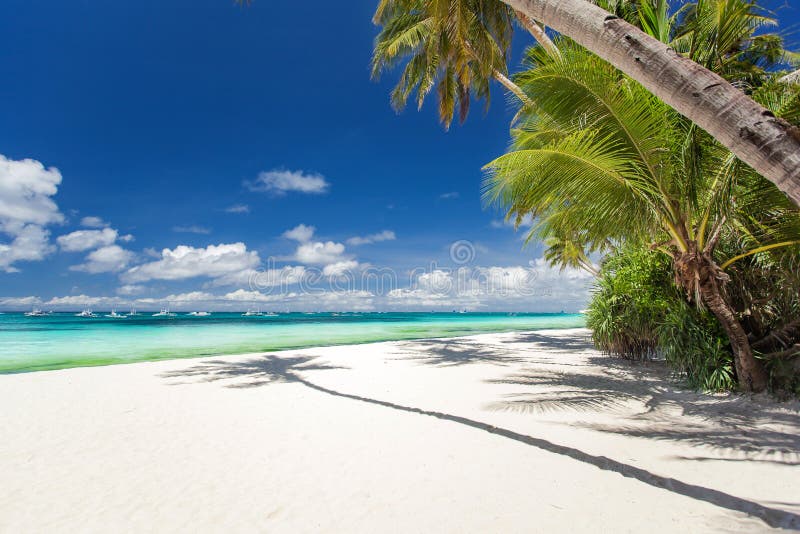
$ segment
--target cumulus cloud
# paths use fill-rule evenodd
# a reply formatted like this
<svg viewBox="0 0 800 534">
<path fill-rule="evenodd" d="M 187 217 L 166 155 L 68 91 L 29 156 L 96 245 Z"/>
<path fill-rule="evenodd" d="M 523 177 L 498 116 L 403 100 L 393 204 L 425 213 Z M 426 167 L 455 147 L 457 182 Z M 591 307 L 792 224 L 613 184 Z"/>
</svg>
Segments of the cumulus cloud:
<svg viewBox="0 0 800 534">
<path fill-rule="evenodd" d="M 117 302 L 113 299 L 108 297 L 95 297 L 82 294 L 78 295 L 73 295 L 58 297 L 54 297 L 43 304 L 47 306 L 70 308 L 73 309 L 77 307 L 92 306 L 92 307 L 106 303 L 113 302 Z"/>
<path fill-rule="evenodd" d="M 306 268 L 303 266 L 287 266 L 280 268 L 275 268 L 249 272 L 247 278 L 241 277 L 223 277 L 214 281 L 213 285 L 246 285 L 253 289 L 264 289 L 278 287 L 286 287 L 298 284 L 303 281 L 306 274 Z"/>
<path fill-rule="evenodd" d="M 65 235 L 59 236 L 56 240 L 62 251 L 69 252 L 79 252 L 111 245 L 117 240 L 118 236 L 117 230 L 110 228 L 104 228 L 101 230 L 79 230 Z"/>
<path fill-rule="evenodd" d="M 346 240 L 347 245 L 355 246 L 376 243 L 376 242 L 391 241 L 396 239 L 396 233 L 390 230 L 383 230 L 385 231 L 365 236 L 355 236 Z"/>
<path fill-rule="evenodd" d="M 37 296 L 27 296 L 23 297 L 0 297 L 0 306 L 7 309 L 21 309 L 40 305 L 42 303 L 42 299 Z"/>
<path fill-rule="evenodd" d="M 172 303 L 189 302 L 206 302 L 215 300 L 219 297 L 209 293 L 200 291 L 194 291 L 178 294 L 172 294 L 165 297 L 162 300 Z"/>
<path fill-rule="evenodd" d="M 545 311 L 576 310 L 586 306 L 593 277 L 586 272 L 575 269 L 560 270 L 549 266 L 541 257 L 526 266 L 463 267 L 455 270 L 435 270 L 414 276 L 409 287 L 394 289 L 387 294 L 387 306 L 405 309 L 418 309 L 422 308 L 512 310 L 519 311 L 534 310 Z"/>
<path fill-rule="evenodd" d="M 40 162 L 30 159 L 15 161 L 0 155 L 0 227 L 4 232 L 13 234 L 22 227 L 29 224 L 42 226 L 52 223 L 62 222 L 64 218 L 52 198 L 63 178 L 57 168 L 46 169 Z"/>
<path fill-rule="evenodd" d="M 326 265 L 323 269 L 323 275 L 330 277 L 338 277 L 350 272 L 351 272 L 359 266 L 358 262 L 351 260 L 344 261 L 340 261 Z"/>
<path fill-rule="evenodd" d="M 456 199 L 460 197 L 460 193 L 458 192 L 452 191 L 454 192 L 449 192 L 441 194 L 439 197 L 441 199 L 448 200 L 452 199 Z"/>
<path fill-rule="evenodd" d="M 328 191 L 330 185 L 322 175 L 315 173 L 307 173 L 303 171 L 293 171 L 276 169 L 274 170 L 261 172 L 255 180 L 245 182 L 244 184 L 249 190 L 257 192 L 266 192 L 278 196 L 282 196 L 290 192 L 298 192 L 308 194 L 322 194 Z"/>
<path fill-rule="evenodd" d="M 346 247 L 342 244 L 329 241 L 325 242 L 315 242 L 301 243 L 298 247 L 296 253 L 296 259 L 302 263 L 311 264 L 330 264 L 341 260 Z"/>
<path fill-rule="evenodd" d="M 210 245 L 204 248 L 199 248 L 183 245 L 178 246 L 173 249 L 162 249 L 159 260 L 132 267 L 122 275 L 123 282 L 128 283 L 144 282 L 150 280 L 177 280 L 198 277 L 216 278 L 234 274 L 238 272 L 255 269 L 261 262 L 257 252 L 248 250 L 244 243 L 238 242 L 229 244 Z"/>
<path fill-rule="evenodd" d="M 315 227 L 303 224 L 299 224 L 299 225 L 287 231 L 282 234 L 283 237 L 297 241 L 301 243 L 309 241 L 313 236 L 315 232 Z"/>
<path fill-rule="evenodd" d="M 143 293 L 146 289 L 145 285 L 131 284 L 127 284 L 119 287 L 116 289 L 117 294 L 125 296 L 135 295 Z"/>
<path fill-rule="evenodd" d="M 20 261 L 38 261 L 43 259 L 55 249 L 49 242 L 49 232 L 41 226 L 29 224 L 16 229 L 14 235 L 13 240 L 9 243 L 0 243 L 0 269 L 9 272 L 16 272 L 19 270 L 13 264 Z"/>
<path fill-rule="evenodd" d="M 466 266 L 455 269 L 436 269 L 411 273 L 408 281 L 394 279 L 389 285 L 365 285 L 357 277 L 337 278 L 349 270 L 361 267 L 353 260 L 330 263 L 319 269 L 294 266 L 271 269 L 258 273 L 263 277 L 256 283 L 220 294 L 212 290 L 197 290 L 160 297 L 130 298 L 145 288 L 140 284 L 128 284 L 117 289 L 119 295 L 130 296 L 125 302 L 119 297 L 92 297 L 85 295 L 56 297 L 45 303 L 36 297 L 7 297 L 0 300 L 0 307 L 22 309 L 38 305 L 64 309 L 75 309 L 85 306 L 114 306 L 133 305 L 141 309 L 160 308 L 166 301 L 178 307 L 183 303 L 186 309 L 241 310 L 251 303 L 263 303 L 276 309 L 311 310 L 448 310 L 456 309 L 506 311 L 576 311 L 586 306 L 593 277 L 584 271 L 567 269 L 563 271 L 549 266 L 541 258 L 524 265 L 498 266 Z"/>
<path fill-rule="evenodd" d="M 211 233 L 211 229 L 202 226 L 196 225 L 189 225 L 185 226 L 173 226 L 171 231 L 178 233 L 190 233 L 206 235 Z"/>
<path fill-rule="evenodd" d="M 109 224 L 99 217 L 93 216 L 87 216 L 82 218 L 80 222 L 81 226 L 92 228 L 102 228 L 108 226 Z"/>
<path fill-rule="evenodd" d="M 39 261 L 54 250 L 49 243 L 49 233 L 44 227 L 49 224 L 62 222 L 64 219 L 52 197 L 56 194 L 62 179 L 60 172 L 55 168 L 45 168 L 43 164 L 32 159 L 12 160 L 0 155 L 0 232 L 10 238 L 10 242 L 0 244 L 0 271 L 13 272 L 18 270 L 13 264 L 20 261 Z"/>
<path fill-rule="evenodd" d="M 245 214 L 250 212 L 250 206 L 243 204 L 234 204 L 224 209 L 225 213 L 241 214 Z"/>
<path fill-rule="evenodd" d="M 111 245 L 99 248 L 88 254 L 84 263 L 77 265 L 71 266 L 70 270 L 90 273 L 92 274 L 122 271 L 130 264 L 134 257 L 133 253 L 117 245 Z"/>
</svg>

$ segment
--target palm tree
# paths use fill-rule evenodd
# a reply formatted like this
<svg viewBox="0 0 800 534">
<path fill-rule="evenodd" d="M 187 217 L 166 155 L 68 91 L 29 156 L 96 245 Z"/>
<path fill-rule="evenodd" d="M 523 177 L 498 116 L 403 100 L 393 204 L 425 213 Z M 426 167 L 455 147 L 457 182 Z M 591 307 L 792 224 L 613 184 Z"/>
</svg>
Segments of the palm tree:
<svg viewBox="0 0 800 534">
<path fill-rule="evenodd" d="M 486 198 L 507 208 L 509 218 L 536 215 L 538 223 L 530 232 L 537 237 L 573 234 L 575 228 L 582 230 L 575 242 L 600 250 L 614 242 L 645 242 L 671 257 L 676 281 L 698 305 L 706 306 L 717 318 L 730 339 L 741 389 L 756 392 L 766 388 L 766 373 L 750 347 L 749 340 L 725 294 L 726 269 L 743 258 L 777 251 L 800 243 L 800 214 L 784 195 L 687 120 L 671 111 L 663 102 L 606 63 L 566 40 L 557 42 L 562 58 L 550 58 L 538 49 L 530 49 L 525 60 L 531 68 L 516 77 L 519 84 L 535 101 L 536 109 L 522 112 L 520 125 L 512 132 L 514 144 L 509 152 L 487 165 Z M 800 87 L 789 94 L 783 88 L 777 93 L 766 85 L 755 96 L 775 114 L 796 121 L 800 116 Z M 724 258 L 718 244 L 723 236 L 736 234 L 741 248 L 732 256 Z"/>
<path fill-rule="evenodd" d="M 531 20 L 540 21 L 560 33 L 569 37 L 631 77 L 675 110 L 702 128 L 739 158 L 772 182 L 795 202 L 800 204 L 800 129 L 779 118 L 718 75 L 680 54 L 676 50 L 617 16 L 585 0 L 475 0 L 476 13 L 495 12 L 500 2 Z M 437 25 L 444 27 L 455 26 L 448 20 L 462 3 L 457 0 L 421 0 L 415 1 L 387 0 L 380 5 L 390 3 L 400 12 L 411 14 L 420 9 L 444 20 Z M 719 3 L 727 0 L 712 0 Z"/>
<path fill-rule="evenodd" d="M 376 21 L 384 27 L 376 38 L 372 61 L 372 76 L 377 79 L 382 71 L 394 67 L 400 60 L 408 58 L 399 80 L 391 94 L 392 106 L 399 111 L 404 107 L 412 93 L 416 90 L 418 107 L 422 105 L 427 95 L 436 87 L 438 95 L 440 120 L 447 129 L 457 110 L 461 121 L 467 117 L 472 93 L 479 98 L 489 98 L 489 83 L 492 77 L 499 81 L 526 104 L 530 103 L 527 97 L 505 74 L 505 54 L 508 47 L 511 21 L 508 11 L 497 13 L 495 17 L 481 17 L 469 10 L 460 10 L 445 17 L 437 16 L 423 7 L 402 11 L 382 2 L 376 13 Z"/>
<path fill-rule="evenodd" d="M 529 98 L 507 76 L 507 56 L 510 45 L 513 19 L 511 9 L 496 2 L 491 10 L 483 10 L 481 2 L 473 0 L 459 0 L 455 2 L 430 2 L 395 0 L 382 0 L 376 11 L 373 21 L 383 27 L 376 39 L 372 61 L 372 76 L 375 80 L 382 72 L 395 66 L 403 59 L 407 60 L 399 80 L 391 95 L 392 106 L 397 110 L 404 108 L 410 95 L 416 90 L 418 107 L 422 105 L 427 95 L 436 87 L 439 99 L 439 117 L 445 128 L 449 128 L 457 108 L 461 122 L 466 118 L 472 95 L 489 100 L 491 78 L 497 80 L 526 106 L 531 104 Z M 540 40 L 552 54 L 554 49 L 551 41 L 535 22 L 525 19 L 531 30 L 541 32 Z"/>
</svg>

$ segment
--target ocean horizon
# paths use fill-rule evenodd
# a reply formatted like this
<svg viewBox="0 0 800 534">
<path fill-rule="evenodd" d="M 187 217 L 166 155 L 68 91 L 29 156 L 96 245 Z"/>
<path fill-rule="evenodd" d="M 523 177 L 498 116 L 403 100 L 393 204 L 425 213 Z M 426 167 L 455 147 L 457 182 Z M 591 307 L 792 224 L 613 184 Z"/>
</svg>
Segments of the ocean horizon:
<svg viewBox="0 0 800 534">
<path fill-rule="evenodd" d="M 583 314 L 567 313 L 468 312 L 296 312 L 245 316 L 240 312 L 213 312 L 207 316 L 193 316 L 183 311 L 170 316 L 154 316 L 152 311 L 124 318 L 105 317 L 111 312 L 95 312 L 96 317 L 77 317 L 75 312 L 61 311 L 38 317 L 30 317 L 21 312 L 3 312 L 0 318 L 0 373 L 4 374 L 160 360 L 273 351 L 313 347 L 389 341 L 453 337 L 481 333 L 574 328 L 585 326 Z"/>
</svg>

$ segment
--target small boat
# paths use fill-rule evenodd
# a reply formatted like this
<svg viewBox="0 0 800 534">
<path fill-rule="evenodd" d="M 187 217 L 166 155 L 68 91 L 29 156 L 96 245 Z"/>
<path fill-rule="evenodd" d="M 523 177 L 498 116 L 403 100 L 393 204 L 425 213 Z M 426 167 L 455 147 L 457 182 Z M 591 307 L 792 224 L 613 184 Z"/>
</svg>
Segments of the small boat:
<svg viewBox="0 0 800 534">
<path fill-rule="evenodd" d="M 268 316 L 274 317 L 279 315 L 278 313 L 272 312 L 268 312 L 263 315 Z"/>
<path fill-rule="evenodd" d="M 173 317 L 177 314 L 170 312 L 168 308 L 162 308 L 159 312 L 152 315 L 154 317 Z"/>
<path fill-rule="evenodd" d="M 86 308 L 88 309 L 85 309 L 79 313 L 75 314 L 76 317 L 89 318 L 94 318 L 98 316 L 91 311 L 93 310 Z"/>
<path fill-rule="evenodd" d="M 128 317 L 132 317 L 140 315 L 139 314 L 136 309 L 135 307 L 132 307 L 130 311 L 127 315 Z"/>
<path fill-rule="evenodd" d="M 202 317 L 210 316 L 211 314 L 210 312 L 202 311 L 195 311 L 188 313 L 189 316 Z"/>
<path fill-rule="evenodd" d="M 241 315 L 247 317 L 256 316 L 261 316 L 265 315 L 259 310 L 261 309 L 249 309 L 244 313 Z"/>
<path fill-rule="evenodd" d="M 24 313 L 24 316 L 31 317 L 40 317 L 47 316 L 50 314 L 39 309 L 35 307 L 32 311 Z"/>
<path fill-rule="evenodd" d="M 125 318 L 126 316 L 122 314 L 117 313 L 115 309 L 111 309 L 113 310 L 109 313 L 111 314 L 106 314 L 105 317 L 110 318 L 116 318 L 114 319 L 121 318 Z"/>
</svg>

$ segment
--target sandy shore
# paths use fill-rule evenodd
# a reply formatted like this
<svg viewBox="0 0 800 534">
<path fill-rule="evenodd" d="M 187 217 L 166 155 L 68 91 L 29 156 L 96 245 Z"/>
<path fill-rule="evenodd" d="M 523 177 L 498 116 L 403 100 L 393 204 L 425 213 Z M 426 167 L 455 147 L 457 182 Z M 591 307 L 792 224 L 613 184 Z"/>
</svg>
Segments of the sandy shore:
<svg viewBox="0 0 800 534">
<path fill-rule="evenodd" d="M 705 396 L 685 391 L 665 380 L 666 372 L 660 365 L 630 366 L 601 357 L 587 342 L 585 330 L 561 330 L 311 349 L 259 355 L 180 360 L 0 376 L 0 532 L 205 532 L 209 531 L 330 532 L 485 532 L 762 531 L 780 527 L 800 529 L 800 407 L 732 396 Z"/>
</svg>

